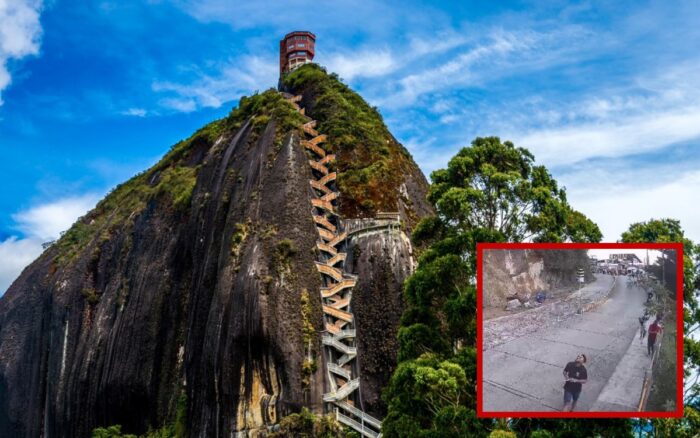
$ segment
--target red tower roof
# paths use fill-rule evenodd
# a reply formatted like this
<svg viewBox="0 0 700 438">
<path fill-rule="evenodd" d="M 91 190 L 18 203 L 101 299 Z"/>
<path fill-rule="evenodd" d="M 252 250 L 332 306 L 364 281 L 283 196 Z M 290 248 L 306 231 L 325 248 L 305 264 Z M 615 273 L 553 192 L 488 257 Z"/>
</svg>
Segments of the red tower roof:
<svg viewBox="0 0 700 438">
<path fill-rule="evenodd" d="M 302 65 L 312 61 L 315 54 L 315 41 L 316 37 L 313 33 L 306 31 L 295 31 L 287 34 L 280 42 L 280 75 L 288 72 Z"/>
</svg>

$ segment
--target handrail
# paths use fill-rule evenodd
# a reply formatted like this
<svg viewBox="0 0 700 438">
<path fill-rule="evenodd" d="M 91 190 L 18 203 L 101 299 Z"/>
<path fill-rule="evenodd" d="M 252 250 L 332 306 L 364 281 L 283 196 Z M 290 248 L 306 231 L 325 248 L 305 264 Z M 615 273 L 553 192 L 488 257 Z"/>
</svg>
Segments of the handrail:
<svg viewBox="0 0 700 438">
<path fill-rule="evenodd" d="M 333 308 L 327 305 L 322 305 L 323 312 L 327 314 L 331 315 L 336 318 L 348 322 L 353 322 L 353 314 L 348 312 Z"/>
<path fill-rule="evenodd" d="M 324 335 L 322 339 L 322 344 L 325 345 L 334 347 L 337 350 L 347 355 L 357 355 L 357 347 L 349 346 L 339 341 L 333 337 Z"/>
<path fill-rule="evenodd" d="M 336 235 L 332 232 L 328 230 L 323 228 L 317 227 L 318 232 L 320 237 L 324 240 L 326 241 L 330 241 L 334 239 Z"/>
<path fill-rule="evenodd" d="M 345 402 L 337 402 L 335 405 L 343 409 L 357 417 L 361 417 L 365 423 L 368 423 L 378 429 L 381 428 L 381 422 L 377 419 L 364 412 L 357 408 Z"/>
<path fill-rule="evenodd" d="M 326 142 L 327 138 L 328 137 L 324 134 L 321 134 L 316 136 L 307 142 L 314 145 L 318 145 L 319 143 Z"/>
<path fill-rule="evenodd" d="M 312 205 L 315 207 L 323 209 L 333 214 L 335 214 L 335 210 L 333 205 L 330 202 L 321 200 L 322 199 L 311 199 Z M 334 246 L 336 245 L 331 245 Z"/>
<path fill-rule="evenodd" d="M 321 184 L 324 185 L 325 185 L 329 182 L 335 180 L 337 176 L 337 172 L 331 172 L 329 173 L 317 181 Z"/>
<path fill-rule="evenodd" d="M 339 269 L 330 266 L 322 262 L 315 261 L 316 269 L 321 273 L 329 276 L 338 282 L 342 281 L 344 277 L 343 272 Z"/>
<path fill-rule="evenodd" d="M 337 227 L 330 222 L 326 217 L 319 215 L 313 215 L 313 219 L 317 224 L 321 225 L 331 232 L 333 232 L 334 233 L 337 229 Z"/>
<path fill-rule="evenodd" d="M 322 164 L 319 164 L 317 161 L 309 160 L 309 163 L 312 168 L 316 170 L 325 175 L 327 175 L 329 172 L 328 168 Z"/>
<path fill-rule="evenodd" d="M 336 236 L 336 238 L 331 241 L 328 242 L 329 245 L 334 246 L 338 245 L 339 243 L 343 241 L 347 238 L 347 234 L 346 232 L 342 232 Z"/>
<path fill-rule="evenodd" d="M 349 293 L 343 298 L 339 298 L 335 301 L 332 303 L 328 305 L 333 308 L 342 310 L 346 308 L 350 303 L 351 297 L 351 293 Z M 333 299 L 337 297 L 332 297 L 329 299 Z"/>
<path fill-rule="evenodd" d="M 337 215 L 336 206 L 340 194 L 335 187 L 329 187 L 329 183 L 336 181 L 337 173 L 331 171 L 328 166 L 335 162 L 336 156 L 318 145 L 329 138 L 316 130 L 317 122 L 305 116 L 305 109 L 296 104 L 303 99 L 301 95 L 295 96 L 283 93 L 284 98 L 308 121 L 302 124 L 303 137 L 307 135 L 311 138 L 302 138 L 301 143 L 304 148 L 310 151 L 307 156 L 317 155 L 318 161 L 309 160 L 309 166 L 317 172 L 312 172 L 314 179 L 310 180 L 313 196 L 311 200 L 312 207 L 323 211 L 314 210 L 312 214 L 319 236 L 316 247 L 319 253 L 315 263 L 327 286 L 320 288 L 325 331 L 322 337 L 322 343 L 328 352 L 326 365 L 330 387 L 332 391 L 323 395 L 323 400 L 336 406 L 335 411 L 338 421 L 349 426 L 367 438 L 380 438 L 381 422 L 353 406 L 352 402 L 362 395 L 348 397 L 361 386 L 357 367 L 351 363 L 357 357 L 357 349 L 355 345 L 356 331 L 354 327 L 354 316 L 351 310 L 352 289 L 357 283 L 357 276 L 346 272 L 343 265 L 348 254 L 339 251 L 338 246 L 351 235 L 370 228 L 362 227 L 349 233 L 345 230 L 339 233 L 339 228 L 329 214 Z M 398 213 L 379 213 L 376 218 L 382 221 L 397 219 L 389 225 L 393 227 L 400 217 Z M 342 409 L 347 415 L 341 413 L 338 409 Z"/>
<path fill-rule="evenodd" d="M 327 154 L 320 160 L 318 161 L 322 164 L 331 163 L 329 162 L 334 162 L 336 158 L 335 154 Z"/>
<path fill-rule="evenodd" d="M 317 190 L 322 191 L 325 193 L 330 193 L 332 190 L 325 185 L 316 180 L 310 180 L 310 183 L 311 187 Z"/>
<path fill-rule="evenodd" d="M 346 380 L 350 380 L 351 379 L 351 375 L 350 371 L 349 371 L 344 368 L 333 363 L 328 363 L 327 365 L 328 371 L 329 371 L 346 379 Z"/>
<path fill-rule="evenodd" d="M 321 287 L 321 293 L 323 298 L 327 298 L 334 295 L 343 289 L 347 288 L 351 288 L 355 286 L 356 280 L 351 278 L 349 279 L 347 278 L 342 281 L 335 284 L 329 287 Z"/>
<path fill-rule="evenodd" d="M 336 391 L 324 394 L 324 401 L 329 401 L 334 402 L 339 399 L 343 399 L 345 398 L 359 387 L 359 379 L 354 379 L 349 381 L 336 390 Z"/>
<path fill-rule="evenodd" d="M 344 262 L 346 258 L 347 254 L 345 253 L 339 253 L 337 254 L 326 261 L 328 265 L 333 266 L 334 266 L 340 262 Z"/>
<path fill-rule="evenodd" d="M 321 198 L 322 200 L 330 202 L 338 198 L 338 192 L 331 192 L 327 194 L 322 196 Z"/>
<path fill-rule="evenodd" d="M 304 140 L 300 141 L 304 147 L 314 152 L 318 155 L 323 158 L 326 157 L 326 151 L 321 148 L 315 144 L 310 141 Z"/>
<path fill-rule="evenodd" d="M 334 256 L 338 254 L 337 249 L 325 243 L 319 242 L 317 242 L 316 247 L 321 251 L 323 251 L 330 254 Z"/>
<path fill-rule="evenodd" d="M 368 438 L 380 438 L 381 434 L 371 429 L 365 427 L 361 424 L 347 416 L 336 411 L 336 417 L 339 422 L 351 427 L 363 435 Z"/>
</svg>

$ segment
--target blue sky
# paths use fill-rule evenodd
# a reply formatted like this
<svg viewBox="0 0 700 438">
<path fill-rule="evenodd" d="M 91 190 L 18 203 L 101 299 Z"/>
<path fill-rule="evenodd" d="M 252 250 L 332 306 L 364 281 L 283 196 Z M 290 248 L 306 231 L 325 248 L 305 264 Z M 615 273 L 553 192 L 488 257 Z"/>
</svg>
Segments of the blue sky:
<svg viewBox="0 0 700 438">
<path fill-rule="evenodd" d="M 41 252 L 40 242 L 56 237 L 112 187 L 155 162 L 170 146 L 207 122 L 226 115 L 242 95 L 277 85 L 278 39 L 293 29 L 311 30 L 318 36 L 316 61 L 334 71 L 381 111 L 392 132 L 407 146 L 425 173 L 444 166 L 451 156 L 477 136 L 498 135 L 530 149 L 567 189 L 571 203 L 601 225 L 606 241 L 614 241 L 630 223 L 656 217 L 678 217 L 692 239 L 700 241 L 700 108 L 700 3 L 696 1 L 619 1 L 597 2 L 519 1 L 504 2 L 338 1 L 227 1 L 223 0 L 127 1 L 0 0 L 0 177 L 4 191 L 0 201 L 0 292 Z"/>
</svg>

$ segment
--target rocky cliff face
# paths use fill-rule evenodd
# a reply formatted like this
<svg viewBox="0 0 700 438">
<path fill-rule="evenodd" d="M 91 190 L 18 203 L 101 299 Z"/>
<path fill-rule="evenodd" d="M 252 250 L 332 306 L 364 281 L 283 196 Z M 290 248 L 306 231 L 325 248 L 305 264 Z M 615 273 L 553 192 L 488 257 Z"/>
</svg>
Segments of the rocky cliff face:
<svg viewBox="0 0 700 438">
<path fill-rule="evenodd" d="M 86 437 L 94 427 L 121 424 L 124 431 L 138 434 L 170 424 L 188 436 L 224 436 L 262 428 L 305 406 L 322 413 L 322 395 L 326 388 L 320 344 L 322 316 L 314 249 L 318 234 L 311 217 L 308 157 L 299 143 L 297 113 L 273 90 L 243 100 L 228 118 L 212 123 L 178 145 L 157 165 L 117 188 L 21 274 L 0 301 L 0 437 Z M 396 329 L 402 310 L 402 282 L 412 269 L 411 245 L 398 229 L 362 234 L 350 241 L 351 270 L 360 276 L 353 303 L 357 324 L 363 405 L 378 416 L 384 410 L 378 397 L 394 366 Z M 377 152 L 385 166 L 400 165 L 403 172 L 390 178 L 383 189 L 372 170 L 360 179 L 350 169 L 343 200 L 345 219 L 369 216 L 377 211 L 400 210 L 405 231 L 431 209 L 424 201 L 427 182 L 406 152 L 374 118 L 369 126 L 349 128 L 364 135 L 383 135 L 374 142 L 392 145 L 380 153 L 358 143 L 358 156 L 344 143 L 330 136 L 330 146 L 343 145 L 336 153 L 358 169 L 371 166 Z M 317 90 L 312 82 L 320 78 L 338 88 L 345 87 L 314 66 L 303 67 L 316 76 L 294 82 L 310 109 L 327 99 L 328 90 Z M 336 118 L 354 124 L 349 110 L 371 111 L 361 98 L 348 90 L 352 103 L 332 114 L 318 112 L 313 118 L 337 128 Z M 356 193 L 372 193 L 361 200 Z"/>
<path fill-rule="evenodd" d="M 537 291 L 549 291 L 556 288 L 576 284 L 576 269 L 584 267 L 588 281 L 593 278 L 588 269 L 588 258 L 585 250 L 485 250 L 483 263 L 484 305 L 492 307 L 501 307 L 505 305 L 509 297 L 517 296 L 523 302 L 529 301 Z"/>
</svg>

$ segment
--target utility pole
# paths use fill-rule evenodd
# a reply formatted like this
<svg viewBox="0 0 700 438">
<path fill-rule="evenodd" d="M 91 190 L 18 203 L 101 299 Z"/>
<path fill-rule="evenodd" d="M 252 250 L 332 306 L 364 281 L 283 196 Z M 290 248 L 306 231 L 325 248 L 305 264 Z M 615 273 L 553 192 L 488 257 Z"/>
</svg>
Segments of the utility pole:
<svg viewBox="0 0 700 438">
<path fill-rule="evenodd" d="M 665 250 L 662 249 L 661 251 L 662 255 L 662 286 L 666 287 L 665 286 Z"/>
<path fill-rule="evenodd" d="M 581 293 L 582 285 L 584 281 L 585 276 L 583 268 L 578 268 L 577 271 L 577 277 L 579 285 L 578 296 L 578 312 L 576 312 L 580 314 L 582 313 L 582 309 L 581 300 L 582 302 Z"/>
</svg>

